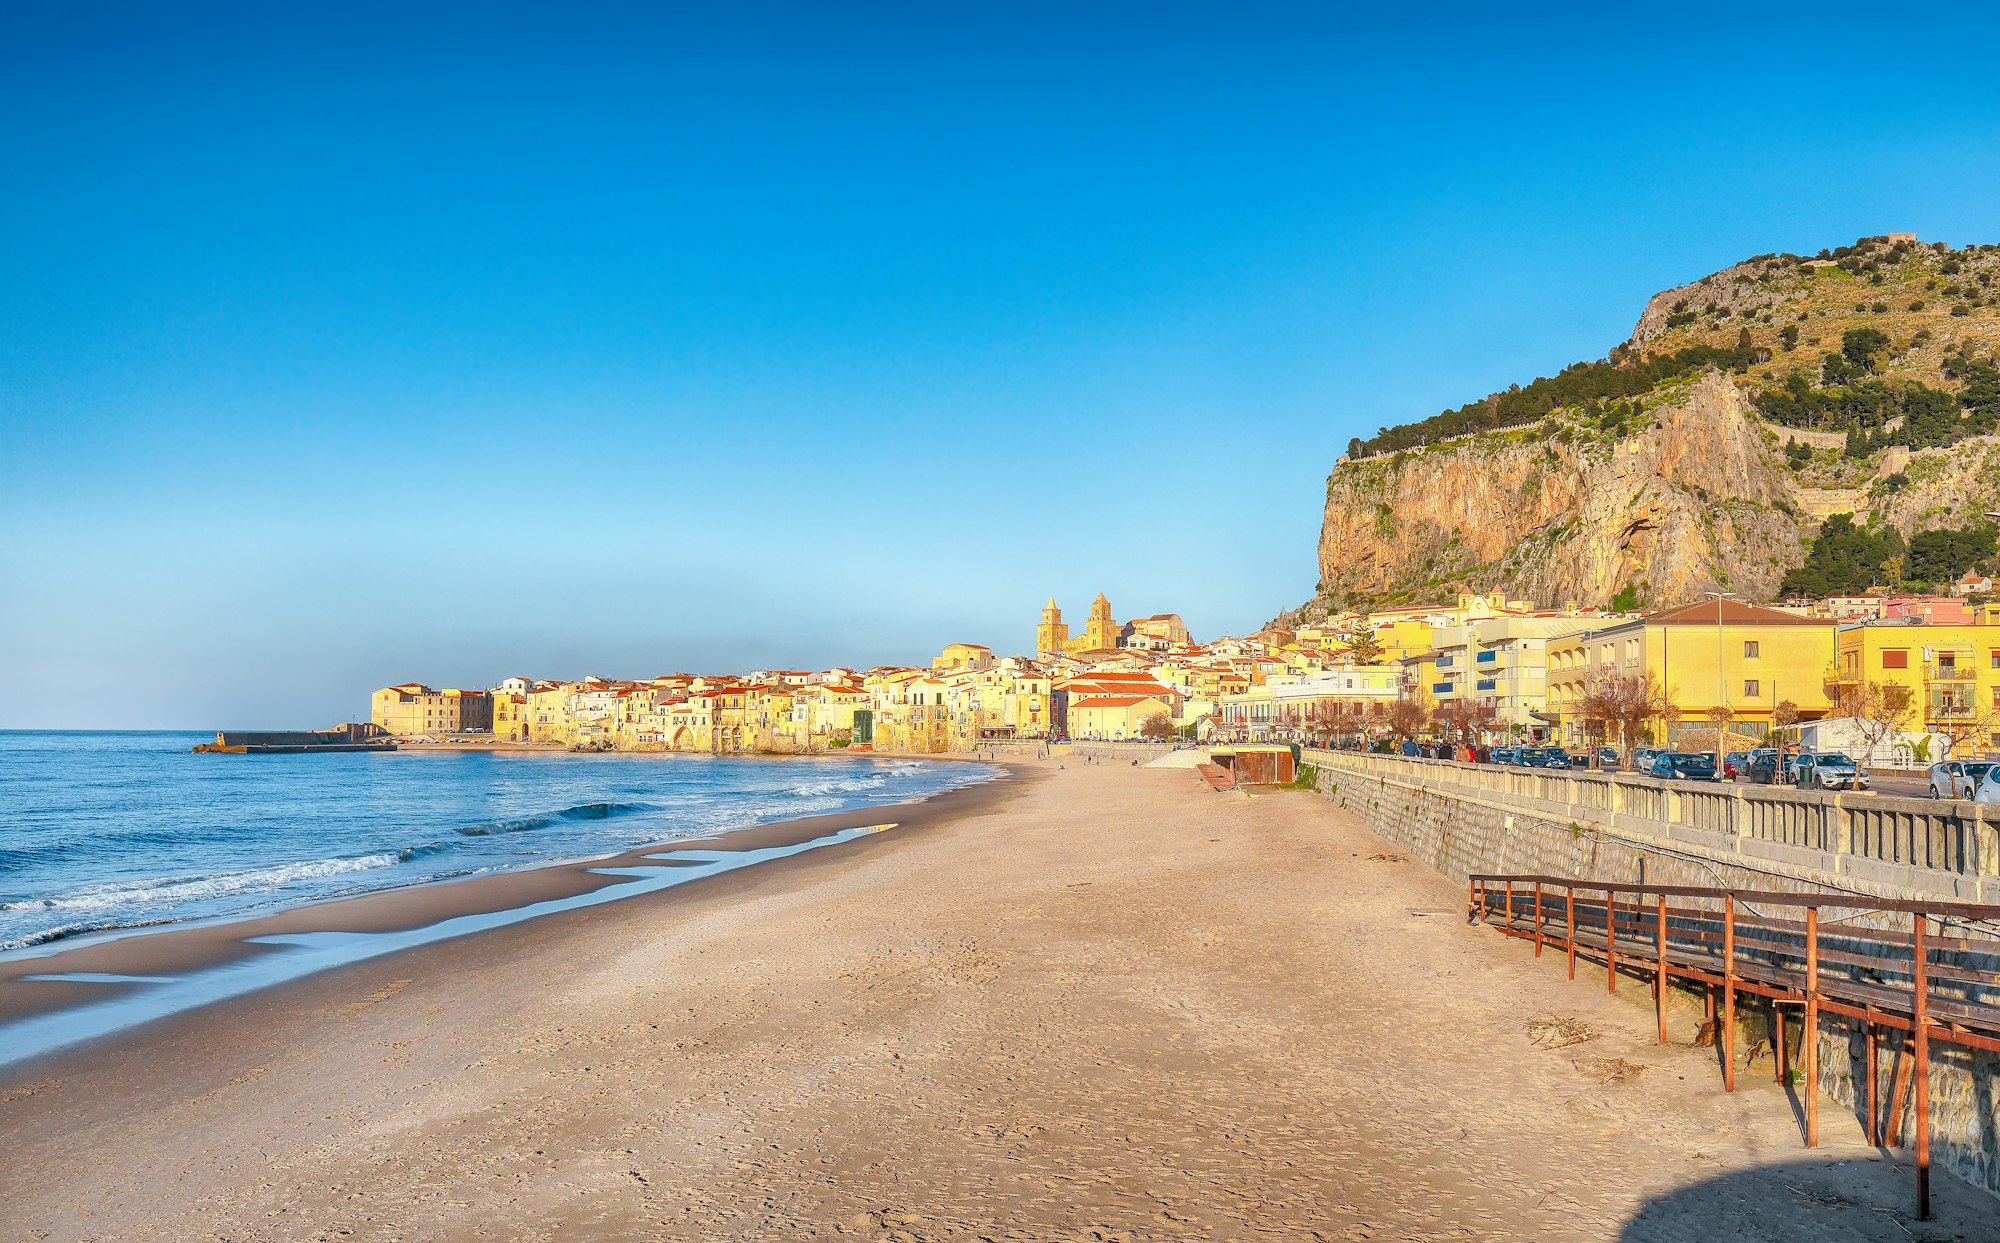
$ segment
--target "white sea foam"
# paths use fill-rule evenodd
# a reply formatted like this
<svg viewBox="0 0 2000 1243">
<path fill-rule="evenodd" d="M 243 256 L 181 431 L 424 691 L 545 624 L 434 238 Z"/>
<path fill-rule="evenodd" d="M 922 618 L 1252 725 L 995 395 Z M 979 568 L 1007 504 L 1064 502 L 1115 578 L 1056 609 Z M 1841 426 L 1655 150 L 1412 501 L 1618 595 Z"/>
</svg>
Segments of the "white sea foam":
<svg viewBox="0 0 2000 1243">
<path fill-rule="evenodd" d="M 792 788 L 792 793 L 801 797 L 812 797 L 846 793 L 852 793 L 879 788 L 887 784 L 887 778 L 880 774 L 858 778 L 851 778 L 804 783 Z"/>
<path fill-rule="evenodd" d="M 387 852 L 358 857 L 316 860 L 199 877 L 170 877 L 134 882 L 112 882 L 84 887 L 48 897 L 0 903 L 0 911 L 45 910 L 90 911 L 116 911 L 129 908 L 148 909 L 250 893 L 276 891 L 294 883 L 390 867 L 400 862 L 399 854 Z"/>
</svg>

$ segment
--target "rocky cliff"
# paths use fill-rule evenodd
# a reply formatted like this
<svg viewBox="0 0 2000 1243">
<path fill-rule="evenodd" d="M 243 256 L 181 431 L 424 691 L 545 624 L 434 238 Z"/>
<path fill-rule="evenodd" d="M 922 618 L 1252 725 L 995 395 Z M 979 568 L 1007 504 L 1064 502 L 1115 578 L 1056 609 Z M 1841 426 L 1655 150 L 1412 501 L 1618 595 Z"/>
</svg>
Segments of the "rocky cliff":
<svg viewBox="0 0 2000 1243">
<path fill-rule="evenodd" d="M 1606 605 L 1623 593 L 1650 607 L 1687 602 L 1712 589 L 1771 600 L 1787 572 L 1800 565 L 1817 524 L 1834 511 L 1911 530 L 1968 521 L 2000 505 L 2000 440 L 1968 422 L 1963 438 L 1941 447 L 1851 444 L 1843 431 L 1779 425 L 1759 415 L 1758 395 L 1805 379 L 1818 386 L 1823 351 L 1840 348 L 1845 331 L 1865 323 L 1888 342 L 1870 362 L 1887 385 L 1950 384 L 1948 358 L 1992 358 L 2000 337 L 2000 278 L 2000 247 L 1950 251 L 1894 238 L 1864 240 L 1820 260 L 1765 255 L 1652 297 L 1629 340 L 1600 369 L 1699 348 L 1735 351 L 1736 366 L 1675 375 L 1638 396 L 1561 403 L 1533 422 L 1414 444 L 1394 431 L 1359 449 L 1400 442 L 1407 447 L 1342 459 L 1329 477 L 1318 554 L 1320 581 L 1316 597 L 1280 621 L 1309 621 L 1343 609 L 1448 598 L 1456 589 L 1499 590 L 1546 605 Z"/>
<path fill-rule="evenodd" d="M 1716 588 L 1767 597 L 1797 558 L 1806 521 L 1776 439 L 1754 419 L 1740 391 L 1726 378 L 1712 374 L 1659 395 L 1646 409 L 1643 430 L 1617 435 L 1602 434 L 1583 421 L 1554 416 L 1529 428 L 1490 433 L 1343 465 L 1329 481 L 1319 552 L 1322 594 L 1338 603 L 1391 603 L 1448 597 L 1455 588 L 1497 586 L 1546 604 L 1607 602 L 1629 585 L 1648 599 L 1686 599 Z"/>
</svg>

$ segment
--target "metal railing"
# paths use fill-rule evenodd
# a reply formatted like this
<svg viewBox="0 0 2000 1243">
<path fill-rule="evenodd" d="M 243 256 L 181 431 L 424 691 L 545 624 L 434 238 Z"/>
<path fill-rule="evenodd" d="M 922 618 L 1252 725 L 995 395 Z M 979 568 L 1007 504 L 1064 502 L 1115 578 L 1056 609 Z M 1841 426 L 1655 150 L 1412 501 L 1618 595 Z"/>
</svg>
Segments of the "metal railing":
<svg viewBox="0 0 2000 1243">
<path fill-rule="evenodd" d="M 1660 1043 L 1666 1043 L 1668 993 L 1677 978 L 1703 990 L 1705 1018 L 1721 1047 L 1723 1088 L 1735 1090 L 1737 998 L 1746 994 L 1769 1002 L 1777 1080 L 1788 1083 L 1791 1069 L 1781 1005 L 1803 1007 L 1799 1055 L 1806 1147 L 1819 1146 L 1819 1019 L 1828 1014 L 1860 1021 L 1864 1030 L 1864 1125 L 1870 1145 L 1895 1146 L 1911 1099 L 1919 1216 L 1930 1218 L 1930 1082 L 1932 1041 L 2000 1054 L 2000 939 L 1977 923 L 2000 920 L 2000 905 L 1875 899 L 1850 894 L 1761 892 L 1669 885 L 1621 884 L 1533 874 L 1472 875 L 1468 893 L 1468 919 L 1533 942 L 1537 957 L 1550 945 L 1566 953 L 1572 980 L 1579 957 L 1604 963 L 1608 989 L 1615 991 L 1621 970 L 1652 981 Z M 1878 1072 L 1881 1036 L 1900 1034 L 1885 1114 Z M 1822 921 L 1823 911 L 1844 912 L 1836 920 Z"/>
<path fill-rule="evenodd" d="M 1976 879 L 2000 877 L 2000 805 L 1862 794 L 1823 793 L 1768 786 L 1671 782 L 1625 774 L 1554 772 L 1358 752 L 1306 750 L 1303 761 L 1334 773 L 1393 781 L 1430 792 L 1501 801 L 1552 820 L 1597 822 L 1622 830 L 1710 843 L 1718 848 L 1840 870 L 1868 871 L 1868 865 L 1921 869 Z M 1897 873 L 1886 878 L 1905 885 L 1923 882 L 1918 875 Z M 1824 853 L 1825 861 L 1789 857 L 1787 850 Z M 1869 879 L 1886 879 L 1878 866 Z"/>
</svg>

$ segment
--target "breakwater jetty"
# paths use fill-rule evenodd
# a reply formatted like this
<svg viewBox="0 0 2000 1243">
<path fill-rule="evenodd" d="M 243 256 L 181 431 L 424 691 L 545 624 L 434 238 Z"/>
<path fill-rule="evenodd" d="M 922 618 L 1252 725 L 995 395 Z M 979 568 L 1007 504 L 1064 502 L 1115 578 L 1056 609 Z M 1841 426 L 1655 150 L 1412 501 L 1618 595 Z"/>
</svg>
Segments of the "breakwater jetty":
<svg viewBox="0 0 2000 1243">
<path fill-rule="evenodd" d="M 285 754 L 323 752 L 352 752 L 395 751 L 398 745 L 383 727 L 369 723 L 345 723 L 326 730 L 310 731 L 218 731 L 214 742 L 197 744 L 192 750 L 196 753 L 215 754 Z"/>
</svg>

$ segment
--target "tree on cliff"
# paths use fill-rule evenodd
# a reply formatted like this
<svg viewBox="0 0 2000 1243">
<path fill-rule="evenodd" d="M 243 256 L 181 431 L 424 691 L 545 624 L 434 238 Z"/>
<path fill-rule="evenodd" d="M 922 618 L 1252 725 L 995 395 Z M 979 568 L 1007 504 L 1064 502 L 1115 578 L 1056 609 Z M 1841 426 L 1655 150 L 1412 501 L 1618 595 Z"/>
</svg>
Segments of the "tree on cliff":
<svg viewBox="0 0 2000 1243">
<path fill-rule="evenodd" d="M 1830 515 L 1813 541 L 1805 565 L 1788 572 L 1780 586 L 1780 595 L 1818 597 L 1861 593 L 1884 578 L 1905 552 L 1903 538 L 1893 526 L 1878 534 L 1856 524 L 1849 512 Z"/>
<path fill-rule="evenodd" d="M 1995 556 L 1995 538 L 1991 527 L 1974 526 L 1961 530 L 1941 529 L 1918 532 L 1910 542 L 1905 571 L 1909 581 L 1934 586 L 1944 586 L 1951 583 L 1967 570 L 1988 562 Z"/>
<path fill-rule="evenodd" d="M 1606 732 L 1622 740 L 1622 766 L 1628 771 L 1632 766 L 1632 752 L 1653 722 L 1668 717 L 1675 709 L 1655 676 L 1649 675 L 1605 675 L 1591 685 L 1579 705 L 1579 713 L 1587 721 L 1598 725 Z"/>
</svg>

